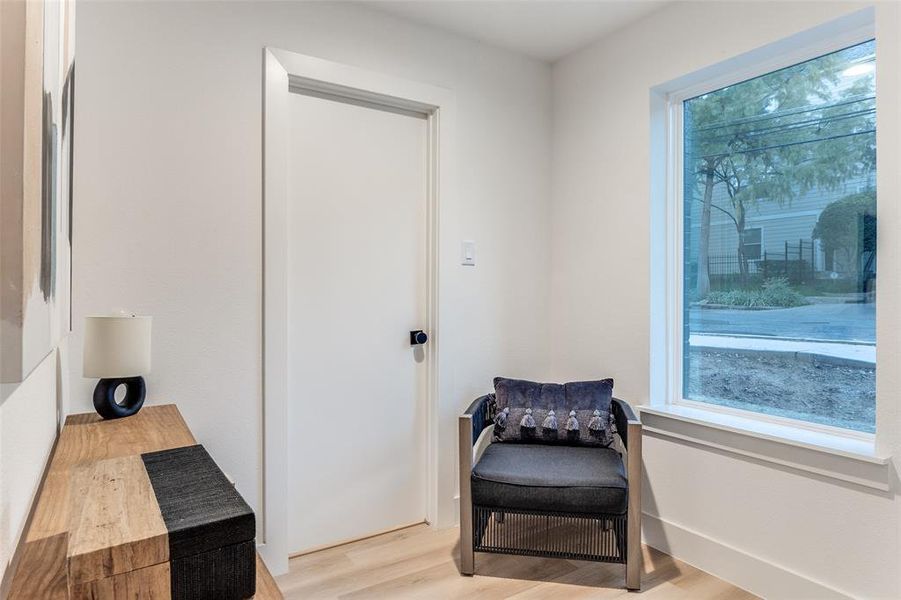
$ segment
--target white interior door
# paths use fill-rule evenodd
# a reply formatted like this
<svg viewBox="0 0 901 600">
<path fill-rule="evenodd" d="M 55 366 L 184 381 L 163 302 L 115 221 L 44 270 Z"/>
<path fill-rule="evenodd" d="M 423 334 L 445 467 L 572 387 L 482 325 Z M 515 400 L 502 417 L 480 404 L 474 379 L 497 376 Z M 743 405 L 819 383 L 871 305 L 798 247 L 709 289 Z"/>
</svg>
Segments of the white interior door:
<svg viewBox="0 0 901 600">
<path fill-rule="evenodd" d="M 288 291 L 288 413 L 290 549 L 294 554 L 426 520 L 426 364 L 422 347 L 411 347 L 409 333 L 426 325 L 427 122 L 424 118 L 292 93 L 290 97 Z"/>
</svg>

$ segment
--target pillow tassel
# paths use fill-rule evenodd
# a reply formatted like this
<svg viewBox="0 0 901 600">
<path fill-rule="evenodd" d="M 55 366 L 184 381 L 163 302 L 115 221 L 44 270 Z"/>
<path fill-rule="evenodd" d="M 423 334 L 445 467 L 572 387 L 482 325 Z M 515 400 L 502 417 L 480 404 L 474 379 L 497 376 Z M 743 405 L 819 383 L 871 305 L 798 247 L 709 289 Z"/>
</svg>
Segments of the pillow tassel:
<svg viewBox="0 0 901 600">
<path fill-rule="evenodd" d="M 497 428 L 503 431 L 506 427 L 510 411 L 509 407 L 505 407 L 501 412 L 496 415 L 495 420 L 495 424 Z"/>
<path fill-rule="evenodd" d="M 543 423 L 543 428 L 556 430 L 558 426 L 557 420 L 553 408 L 548 413 L 548 414 Z"/>
<path fill-rule="evenodd" d="M 580 427 L 578 421 L 576 417 L 576 413 L 574 410 L 570 410 L 569 417 L 567 421 L 566 427 L 568 431 L 579 431 Z"/>
<path fill-rule="evenodd" d="M 597 440 L 601 440 L 605 435 L 605 430 L 600 411 L 596 409 L 593 413 L 593 415 L 589 423 L 589 435 Z"/>
<path fill-rule="evenodd" d="M 567 434 L 567 439 L 571 442 L 578 442 L 580 438 L 580 426 L 576 416 L 575 410 L 571 410 L 566 424 Z"/>
<path fill-rule="evenodd" d="M 531 429 L 535 428 L 536 426 L 534 419 L 532 415 L 532 408 L 527 408 L 523 417 L 520 424 L 521 427 Z"/>
<path fill-rule="evenodd" d="M 595 410 L 591 419 L 589 423 L 589 429 L 593 431 L 597 431 L 603 428 L 601 417 L 601 414 L 599 410 Z"/>
</svg>

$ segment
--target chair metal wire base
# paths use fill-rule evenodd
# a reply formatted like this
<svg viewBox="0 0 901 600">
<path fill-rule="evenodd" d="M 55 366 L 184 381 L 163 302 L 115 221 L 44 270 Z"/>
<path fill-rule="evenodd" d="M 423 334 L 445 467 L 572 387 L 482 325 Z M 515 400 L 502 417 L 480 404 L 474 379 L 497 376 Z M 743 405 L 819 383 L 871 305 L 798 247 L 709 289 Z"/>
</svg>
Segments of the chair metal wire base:
<svg viewBox="0 0 901 600">
<path fill-rule="evenodd" d="M 601 514 L 589 515 L 522 511 L 480 506 L 473 506 L 473 551 L 480 552 L 617 563 L 626 563 L 626 544 L 627 516 Z"/>
</svg>

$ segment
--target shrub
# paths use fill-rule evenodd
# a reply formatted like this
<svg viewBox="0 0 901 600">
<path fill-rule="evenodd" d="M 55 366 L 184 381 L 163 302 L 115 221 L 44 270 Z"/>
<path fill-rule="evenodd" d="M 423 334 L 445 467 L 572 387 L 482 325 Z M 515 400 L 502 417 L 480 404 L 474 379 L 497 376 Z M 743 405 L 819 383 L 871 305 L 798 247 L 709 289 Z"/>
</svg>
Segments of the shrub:
<svg viewBox="0 0 901 600">
<path fill-rule="evenodd" d="M 768 306 L 791 307 L 800 306 L 808 304 L 807 300 L 790 286 L 787 279 L 783 277 L 765 279 L 762 288 L 762 293 L 764 304 Z"/>
<path fill-rule="evenodd" d="M 768 308 L 784 308 L 801 306 L 808 304 L 805 298 L 789 286 L 788 280 L 780 277 L 766 279 L 760 290 L 743 290 L 713 291 L 709 293 L 706 302 L 708 304 L 717 304 L 733 306 Z"/>
</svg>

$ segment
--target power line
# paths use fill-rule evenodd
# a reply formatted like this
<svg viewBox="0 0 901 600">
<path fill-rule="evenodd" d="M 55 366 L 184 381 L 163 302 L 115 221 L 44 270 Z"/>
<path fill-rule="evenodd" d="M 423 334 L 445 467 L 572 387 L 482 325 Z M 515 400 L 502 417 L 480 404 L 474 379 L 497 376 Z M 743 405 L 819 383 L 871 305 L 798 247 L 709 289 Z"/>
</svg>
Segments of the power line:
<svg viewBox="0 0 901 600">
<path fill-rule="evenodd" d="M 727 121 L 721 121 L 717 123 L 695 128 L 696 131 L 704 131 L 763 121 L 776 119 L 789 116 L 824 110 L 871 100 L 875 100 L 875 95 L 867 95 L 850 98 L 842 102 L 812 106 L 800 107 L 783 111 L 777 111 L 764 115 L 758 115 L 740 118 Z"/>
<path fill-rule="evenodd" d="M 801 130 L 813 126 L 827 126 L 834 123 L 857 117 L 865 117 L 869 115 L 875 114 L 875 108 L 868 109 L 802 121 L 792 122 L 764 128 L 713 136 L 697 136 L 692 133 L 687 137 L 694 143 L 700 142 L 711 142 L 728 140 L 733 139 L 736 135 L 740 133 L 749 137 L 757 137 L 765 135 L 775 135 L 781 133 Z"/>
<path fill-rule="evenodd" d="M 821 138 L 786 143 L 741 151 L 718 153 L 700 156 L 701 159 L 719 158 L 737 155 L 748 155 L 771 150 L 813 143 L 822 142 L 850 137 L 858 135 L 868 135 L 876 132 L 875 128 L 863 131 L 837 135 Z"/>
</svg>

